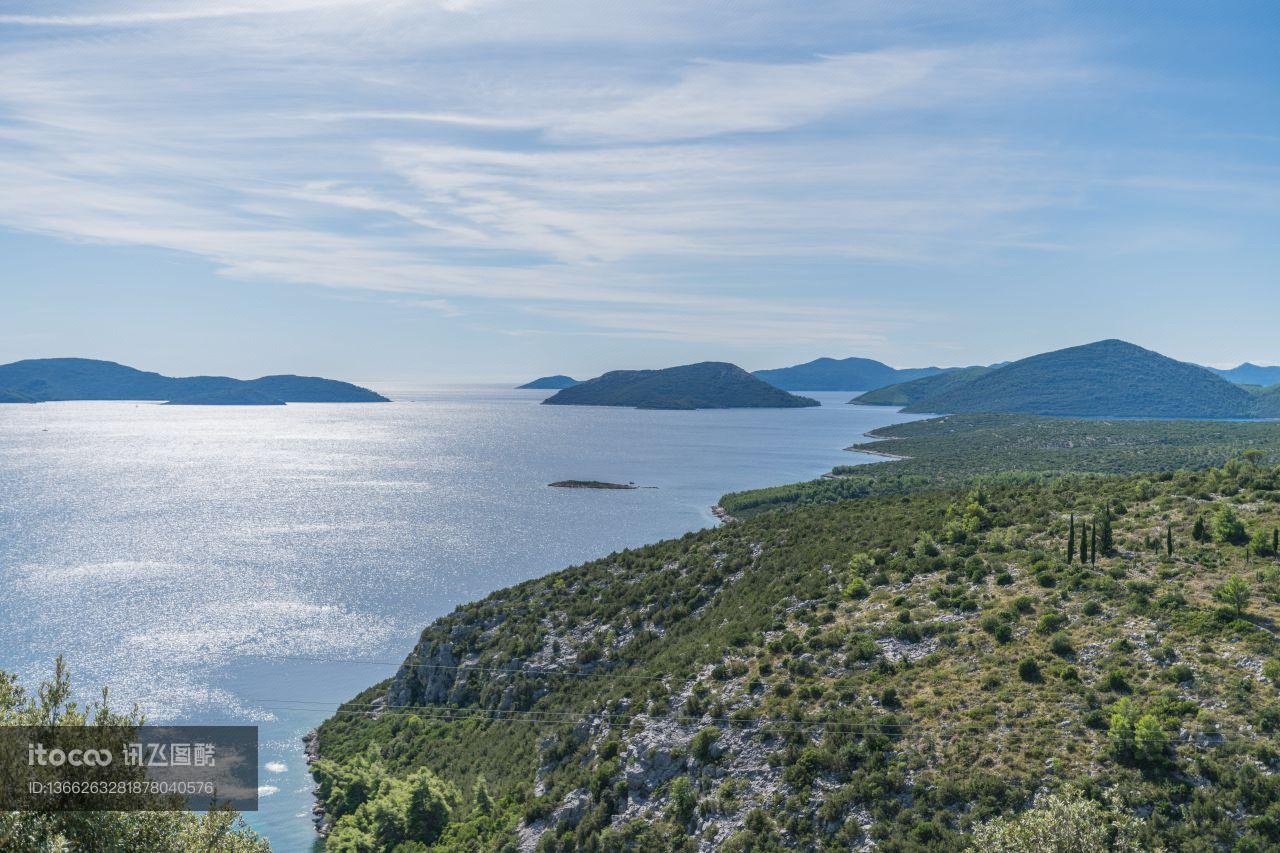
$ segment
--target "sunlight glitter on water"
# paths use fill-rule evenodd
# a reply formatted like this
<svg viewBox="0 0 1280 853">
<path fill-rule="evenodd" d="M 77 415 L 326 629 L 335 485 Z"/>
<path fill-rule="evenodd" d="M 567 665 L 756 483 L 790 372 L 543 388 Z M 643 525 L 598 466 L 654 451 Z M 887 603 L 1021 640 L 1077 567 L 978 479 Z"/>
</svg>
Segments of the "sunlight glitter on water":
<svg viewBox="0 0 1280 853">
<path fill-rule="evenodd" d="M 32 686 L 47 674 L 53 655 L 67 653 L 76 682 L 87 695 L 107 683 L 121 706 L 138 702 L 153 721 L 260 723 L 262 761 L 283 766 L 262 782 L 277 789 L 250 818 L 282 850 L 308 849 L 310 784 L 297 738 L 357 692 L 392 674 L 426 624 L 458 604 L 555 569 L 714 523 L 707 509 L 725 491 L 798 480 L 860 458 L 841 450 L 868 429 L 905 419 L 891 410 L 841 405 L 850 395 L 824 395 L 821 409 L 700 412 L 647 412 L 538 406 L 539 394 L 485 388 L 451 388 L 418 401 L 381 405 L 304 405 L 194 409 L 131 403 L 63 403 L 0 407 L 0 659 Z M 640 482 L 658 488 L 605 494 L 546 488 L 549 482 L 571 478 Z"/>
</svg>

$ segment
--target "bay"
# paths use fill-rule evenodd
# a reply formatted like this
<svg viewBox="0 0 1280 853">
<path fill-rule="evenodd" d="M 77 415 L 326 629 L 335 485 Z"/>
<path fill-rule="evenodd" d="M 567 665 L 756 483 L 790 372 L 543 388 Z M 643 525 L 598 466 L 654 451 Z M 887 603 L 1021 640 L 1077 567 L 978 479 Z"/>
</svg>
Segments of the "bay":
<svg viewBox="0 0 1280 853">
<path fill-rule="evenodd" d="M 17 673 L 32 687 L 48 675 L 55 654 L 66 654 L 79 693 L 89 697 L 108 684 L 118 708 L 137 703 L 151 722 L 252 723 L 261 727 L 261 810 L 246 816 L 281 851 L 311 850 L 316 839 L 309 820 L 312 784 L 302 759 L 300 737 L 345 700 L 393 673 L 429 621 L 496 589 L 594 558 L 717 523 L 708 509 L 722 493 L 813 478 L 837 465 L 878 460 L 842 450 L 870 429 L 912 418 L 892 409 L 844 405 L 854 393 L 811 393 L 824 404 L 813 409 L 673 412 L 537 405 L 549 393 L 480 386 L 420 388 L 390 404 L 265 407 L 183 407 L 124 402 L 74 402 L 0 406 L 0 667 Z M 557 489 L 547 484 L 567 478 L 637 484 L 636 490 Z"/>
</svg>

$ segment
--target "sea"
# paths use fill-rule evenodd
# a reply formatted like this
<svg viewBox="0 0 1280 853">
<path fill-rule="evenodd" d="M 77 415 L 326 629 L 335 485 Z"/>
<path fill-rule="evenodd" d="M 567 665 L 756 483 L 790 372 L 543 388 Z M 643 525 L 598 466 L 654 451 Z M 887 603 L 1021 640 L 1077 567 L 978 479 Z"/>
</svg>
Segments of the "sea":
<svg viewBox="0 0 1280 853">
<path fill-rule="evenodd" d="M 282 407 L 183 407 L 144 402 L 68 402 L 0 406 L 0 668 L 17 674 L 31 690 L 50 675 L 56 654 L 66 656 L 78 696 L 94 696 L 106 685 L 117 710 L 138 706 L 149 722 L 234 723 L 260 727 L 259 810 L 245 817 L 279 851 L 312 851 L 318 840 L 310 820 L 313 784 L 304 761 L 301 737 L 359 691 L 392 675 L 430 621 L 495 590 L 617 551 L 718 524 L 709 509 L 724 492 L 813 479 L 839 464 L 874 463 L 881 457 L 845 451 L 869 430 L 913 418 L 890 408 L 845 405 L 854 393 L 811 393 L 822 407 L 772 410 L 657 411 L 539 405 L 549 393 L 484 386 L 415 388 L 388 404 L 293 404 Z M 635 490 L 562 489 L 547 485 L 566 478 L 636 484 Z"/>
</svg>

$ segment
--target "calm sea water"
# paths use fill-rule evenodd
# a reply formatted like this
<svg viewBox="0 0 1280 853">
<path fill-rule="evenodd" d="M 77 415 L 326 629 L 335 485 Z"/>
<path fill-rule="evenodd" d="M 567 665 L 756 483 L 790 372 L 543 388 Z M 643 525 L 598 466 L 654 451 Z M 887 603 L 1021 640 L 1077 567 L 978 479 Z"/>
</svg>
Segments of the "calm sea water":
<svg viewBox="0 0 1280 853">
<path fill-rule="evenodd" d="M 16 671 L 34 687 L 59 651 L 68 657 L 77 686 L 87 695 L 107 684 L 122 707 L 137 702 L 152 721 L 242 722 L 260 725 L 262 808 L 249 819 L 281 851 L 311 850 L 310 789 L 298 739 L 344 700 L 392 673 L 427 622 L 490 591 L 596 557 L 716 523 L 708 509 L 723 492 L 812 478 L 840 464 L 875 459 L 841 450 L 867 430 L 909 418 L 887 409 L 843 405 L 853 394 L 815 394 L 825 405 L 816 409 L 665 412 L 537 405 L 547 393 L 450 386 L 387 405 L 292 405 L 285 407 L 185 407 L 105 402 L 0 406 L 0 668 Z M 548 489 L 560 479 L 597 479 L 655 487 L 631 491 Z"/>
</svg>

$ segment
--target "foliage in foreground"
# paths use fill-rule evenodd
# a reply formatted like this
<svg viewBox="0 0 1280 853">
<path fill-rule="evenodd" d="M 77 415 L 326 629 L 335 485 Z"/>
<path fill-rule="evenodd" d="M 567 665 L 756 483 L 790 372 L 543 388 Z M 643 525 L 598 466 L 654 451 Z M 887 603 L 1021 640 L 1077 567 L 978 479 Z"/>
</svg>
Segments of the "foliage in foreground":
<svg viewBox="0 0 1280 853">
<path fill-rule="evenodd" d="M 74 853 L 78 851 L 129 851 L 133 853 L 188 853 L 195 850 L 210 853 L 269 853 L 269 845 L 248 828 L 234 811 L 217 811 L 204 814 L 176 811 L 97 811 L 52 813 L 0 812 L 0 850 L 16 853 Z M 61 657 L 57 659 L 52 680 L 42 683 L 34 696 L 28 694 L 13 675 L 0 671 L 0 726 L 90 725 L 99 726 L 138 726 L 143 722 L 136 709 L 124 714 L 111 711 L 105 689 L 101 699 L 84 708 L 71 700 L 71 680 Z"/>
</svg>

